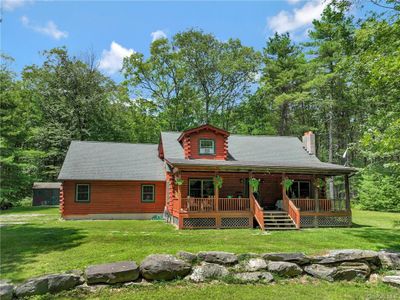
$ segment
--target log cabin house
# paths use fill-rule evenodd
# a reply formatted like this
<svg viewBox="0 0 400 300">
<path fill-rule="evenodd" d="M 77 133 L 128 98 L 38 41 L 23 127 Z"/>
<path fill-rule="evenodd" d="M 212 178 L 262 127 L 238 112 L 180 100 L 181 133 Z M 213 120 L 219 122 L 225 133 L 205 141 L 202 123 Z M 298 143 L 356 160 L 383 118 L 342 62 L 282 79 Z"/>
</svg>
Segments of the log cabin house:
<svg viewBox="0 0 400 300">
<path fill-rule="evenodd" d="M 70 146 L 58 178 L 62 183 L 60 195 L 60 208 L 63 219 L 149 219 L 162 216 L 168 222 L 180 229 L 211 228 L 249 228 L 258 227 L 265 230 L 276 229 L 297 229 L 311 227 L 351 226 L 351 214 L 349 188 L 349 176 L 357 171 L 353 168 L 322 162 L 315 156 L 315 135 L 311 132 L 306 132 L 301 142 L 297 137 L 233 135 L 226 131 L 207 124 L 181 132 L 161 132 L 159 144 L 139 144 L 73 141 Z M 332 176 L 344 176 L 345 199 L 326 199 L 325 179 Z"/>
</svg>

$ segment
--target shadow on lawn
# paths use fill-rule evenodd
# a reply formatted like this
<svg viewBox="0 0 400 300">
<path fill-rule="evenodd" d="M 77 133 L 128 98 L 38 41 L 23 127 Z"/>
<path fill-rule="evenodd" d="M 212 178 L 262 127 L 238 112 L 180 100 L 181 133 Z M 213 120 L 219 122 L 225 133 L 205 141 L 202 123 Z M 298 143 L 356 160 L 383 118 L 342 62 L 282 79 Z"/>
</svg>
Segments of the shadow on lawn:
<svg viewBox="0 0 400 300">
<path fill-rule="evenodd" d="M 360 238 L 364 239 L 369 242 L 376 245 L 376 250 L 383 249 L 390 249 L 400 251 L 400 231 L 398 230 L 385 229 L 375 228 L 367 228 L 363 229 L 361 225 L 360 230 L 349 230 L 347 234 Z"/>
<path fill-rule="evenodd" d="M 36 256 L 50 252 L 57 251 L 61 251 L 81 245 L 81 240 L 86 236 L 78 229 L 46 227 L 39 227 L 32 225 L 13 225 L 11 226 L 5 226 L 1 228 L 1 264 L 2 274 L 5 278 L 9 272 L 14 273 L 22 268 L 24 264 L 29 263 L 35 260 Z"/>
</svg>

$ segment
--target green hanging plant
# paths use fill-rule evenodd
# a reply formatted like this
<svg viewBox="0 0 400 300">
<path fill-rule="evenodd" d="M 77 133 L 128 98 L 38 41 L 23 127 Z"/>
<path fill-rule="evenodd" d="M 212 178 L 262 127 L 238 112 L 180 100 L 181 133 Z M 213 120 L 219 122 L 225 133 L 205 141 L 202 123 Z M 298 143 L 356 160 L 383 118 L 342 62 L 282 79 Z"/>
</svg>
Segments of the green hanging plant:
<svg viewBox="0 0 400 300">
<path fill-rule="evenodd" d="M 175 180 L 175 184 L 179 186 L 183 185 L 184 181 L 184 180 L 180 178 L 176 178 Z"/>
<path fill-rule="evenodd" d="M 294 180 L 288 178 L 284 178 L 284 181 L 283 179 L 282 184 L 286 192 L 288 192 L 291 186 L 293 185 L 294 181 Z"/>
<path fill-rule="evenodd" d="M 249 181 L 249 185 L 251 186 L 254 193 L 257 193 L 259 189 L 260 179 L 252 178 L 250 178 Z"/>
<path fill-rule="evenodd" d="M 223 178 L 220 176 L 218 175 L 214 177 L 214 186 L 218 189 L 220 189 L 222 186 L 223 182 Z"/>
<path fill-rule="evenodd" d="M 323 188 L 323 186 L 324 188 L 326 184 L 324 180 L 320 178 L 317 178 L 314 183 L 315 187 L 317 187 L 319 189 Z"/>
</svg>

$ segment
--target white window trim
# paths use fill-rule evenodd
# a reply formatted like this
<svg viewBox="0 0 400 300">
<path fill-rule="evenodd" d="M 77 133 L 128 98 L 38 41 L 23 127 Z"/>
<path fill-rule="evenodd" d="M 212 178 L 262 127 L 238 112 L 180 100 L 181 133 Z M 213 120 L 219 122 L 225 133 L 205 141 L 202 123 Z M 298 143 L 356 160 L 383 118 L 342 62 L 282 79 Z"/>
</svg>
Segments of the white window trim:
<svg viewBox="0 0 400 300">
<path fill-rule="evenodd" d="M 155 185 L 153 184 L 142 184 L 141 187 L 141 202 L 144 203 L 154 203 L 155 201 Z M 153 198 L 150 202 L 150 200 L 144 200 L 143 195 L 144 197 L 144 187 L 152 187 L 152 190 Z"/>
<path fill-rule="evenodd" d="M 75 191 L 75 202 L 80 203 L 90 203 L 91 194 L 90 185 L 91 184 L 76 184 Z M 78 194 L 79 186 L 87 186 L 88 190 L 88 200 L 79 200 L 78 198 Z"/>
<path fill-rule="evenodd" d="M 200 139 L 199 142 L 199 154 L 202 155 L 215 155 L 216 151 L 215 146 L 215 140 L 211 139 Z M 202 152 L 202 148 L 202 143 L 203 141 L 212 142 L 212 153 L 206 153 Z M 203 148 L 204 149 L 211 149 L 208 147 L 204 147 L 206 148 Z"/>
</svg>

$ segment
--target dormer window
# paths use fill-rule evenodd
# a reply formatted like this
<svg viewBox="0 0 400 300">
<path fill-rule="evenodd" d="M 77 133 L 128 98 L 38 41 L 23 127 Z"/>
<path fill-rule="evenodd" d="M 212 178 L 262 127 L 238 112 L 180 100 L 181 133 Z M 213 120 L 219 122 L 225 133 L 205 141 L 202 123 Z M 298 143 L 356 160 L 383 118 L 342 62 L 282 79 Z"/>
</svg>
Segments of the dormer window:
<svg viewBox="0 0 400 300">
<path fill-rule="evenodd" d="M 215 155 L 215 141 L 211 139 L 200 139 L 199 142 L 199 154 L 202 155 Z"/>
</svg>

